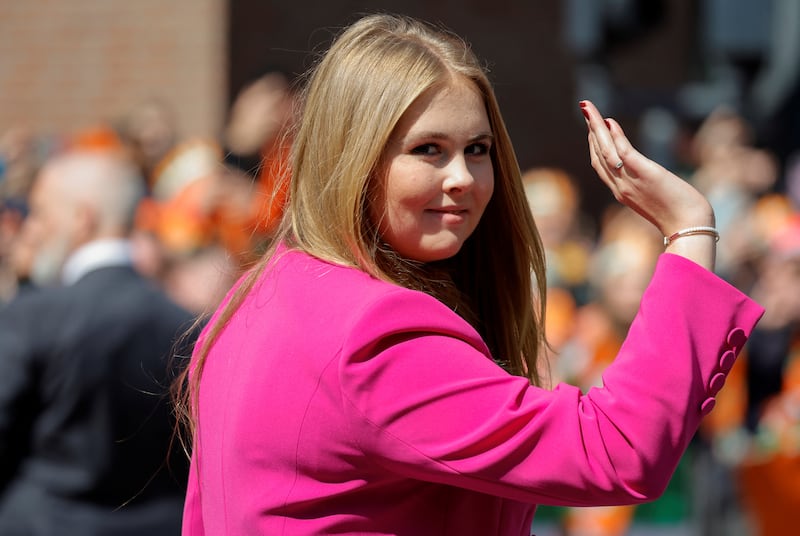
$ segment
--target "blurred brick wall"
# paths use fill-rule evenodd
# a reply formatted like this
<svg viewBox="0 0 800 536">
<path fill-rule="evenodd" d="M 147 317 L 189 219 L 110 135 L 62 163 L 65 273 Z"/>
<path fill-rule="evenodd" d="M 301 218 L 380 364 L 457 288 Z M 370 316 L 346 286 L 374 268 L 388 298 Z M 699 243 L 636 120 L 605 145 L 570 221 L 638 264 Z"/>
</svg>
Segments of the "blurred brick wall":
<svg viewBox="0 0 800 536">
<path fill-rule="evenodd" d="M 120 116 L 141 100 L 153 96 L 160 97 L 173 106 L 181 133 L 212 135 L 217 133 L 225 106 L 227 78 L 226 58 L 227 1 L 220 0 L 0 0 L 0 132 L 12 125 L 24 122 L 41 131 L 57 133 L 68 132 Z"/>
</svg>

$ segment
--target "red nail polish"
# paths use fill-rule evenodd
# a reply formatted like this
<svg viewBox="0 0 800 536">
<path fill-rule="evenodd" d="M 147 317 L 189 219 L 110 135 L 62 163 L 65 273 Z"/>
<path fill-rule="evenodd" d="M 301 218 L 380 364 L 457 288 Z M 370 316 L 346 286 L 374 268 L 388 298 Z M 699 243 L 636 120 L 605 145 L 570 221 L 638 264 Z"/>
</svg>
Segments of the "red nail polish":
<svg viewBox="0 0 800 536">
<path fill-rule="evenodd" d="M 581 108 L 585 108 L 587 105 L 587 101 L 583 100 L 581 100 L 580 102 L 579 100 L 579 105 Z"/>
<path fill-rule="evenodd" d="M 611 123 L 606 119 L 604 119 L 604 121 L 606 125 L 609 130 L 611 129 Z"/>
<path fill-rule="evenodd" d="M 590 117 L 589 113 L 585 108 L 581 108 L 581 111 L 584 116 L 587 120 L 591 118 Z"/>
</svg>

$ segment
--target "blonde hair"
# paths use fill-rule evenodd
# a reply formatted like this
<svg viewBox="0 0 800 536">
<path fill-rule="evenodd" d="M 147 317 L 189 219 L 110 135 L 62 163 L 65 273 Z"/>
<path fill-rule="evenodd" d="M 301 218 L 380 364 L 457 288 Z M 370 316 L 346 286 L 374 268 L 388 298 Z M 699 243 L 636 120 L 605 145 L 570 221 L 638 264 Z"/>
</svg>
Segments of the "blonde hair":
<svg viewBox="0 0 800 536">
<path fill-rule="evenodd" d="M 538 385 L 537 352 L 543 341 L 544 292 L 544 254 L 522 186 L 518 164 L 492 88 L 481 65 L 463 39 L 408 17 L 372 14 L 359 20 L 339 36 L 311 74 L 300 101 L 304 107 L 293 143 L 289 205 L 275 239 L 324 260 L 361 269 L 375 277 L 433 295 L 459 313 L 479 331 L 495 357 L 510 373 L 525 376 Z M 427 265 L 402 258 L 383 242 L 369 215 L 370 197 L 377 186 L 381 158 L 393 130 L 408 107 L 426 90 L 449 81 L 456 76 L 472 81 L 483 97 L 494 137 L 491 155 L 495 176 L 495 192 L 475 232 L 454 258 Z M 209 329 L 179 384 L 178 411 L 192 425 L 192 408 L 205 359 L 213 342 L 275 253 L 272 247 L 248 275 Z M 538 299 L 532 288 L 534 280 L 538 289 Z"/>
</svg>

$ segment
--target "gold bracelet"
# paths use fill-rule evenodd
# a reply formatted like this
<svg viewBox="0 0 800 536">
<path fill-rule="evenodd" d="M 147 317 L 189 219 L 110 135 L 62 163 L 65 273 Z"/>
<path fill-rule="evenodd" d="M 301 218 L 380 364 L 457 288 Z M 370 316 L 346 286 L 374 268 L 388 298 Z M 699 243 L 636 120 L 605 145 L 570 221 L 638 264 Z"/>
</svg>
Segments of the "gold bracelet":
<svg viewBox="0 0 800 536">
<path fill-rule="evenodd" d="M 668 246 L 675 240 L 684 236 L 699 235 L 707 235 L 715 237 L 715 242 L 719 242 L 720 236 L 718 231 L 715 227 L 701 226 L 697 226 L 695 227 L 691 227 L 677 231 L 669 236 L 664 236 L 664 247 Z"/>
</svg>

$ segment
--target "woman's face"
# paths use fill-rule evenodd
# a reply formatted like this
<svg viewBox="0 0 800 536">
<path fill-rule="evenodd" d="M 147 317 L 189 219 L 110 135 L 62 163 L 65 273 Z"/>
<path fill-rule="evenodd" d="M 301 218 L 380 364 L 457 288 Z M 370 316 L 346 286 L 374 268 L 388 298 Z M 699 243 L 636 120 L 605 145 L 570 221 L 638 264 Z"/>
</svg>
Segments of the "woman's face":
<svg viewBox="0 0 800 536">
<path fill-rule="evenodd" d="M 390 139 L 382 159 L 383 179 L 381 193 L 371 208 L 373 220 L 378 222 L 382 238 L 404 257 L 423 262 L 441 260 L 454 256 L 475 229 L 493 193 L 494 181 L 493 166 L 489 152 L 493 138 L 483 99 L 471 81 L 455 79 L 448 84 L 433 88 L 422 94 L 404 113 Z"/>
</svg>

